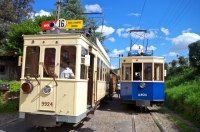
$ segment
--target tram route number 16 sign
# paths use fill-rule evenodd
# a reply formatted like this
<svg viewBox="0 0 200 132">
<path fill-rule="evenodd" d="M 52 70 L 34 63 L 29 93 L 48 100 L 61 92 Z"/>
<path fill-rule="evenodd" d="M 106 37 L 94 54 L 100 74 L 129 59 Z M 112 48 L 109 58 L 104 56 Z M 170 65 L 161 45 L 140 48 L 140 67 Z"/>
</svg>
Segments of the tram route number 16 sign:
<svg viewBox="0 0 200 132">
<path fill-rule="evenodd" d="M 52 28 L 65 29 L 81 29 L 83 25 L 83 20 L 66 20 L 62 18 L 60 19 L 56 21 L 57 20 L 47 21 L 43 21 L 41 25 L 41 29 L 44 30 L 51 30 Z"/>
</svg>

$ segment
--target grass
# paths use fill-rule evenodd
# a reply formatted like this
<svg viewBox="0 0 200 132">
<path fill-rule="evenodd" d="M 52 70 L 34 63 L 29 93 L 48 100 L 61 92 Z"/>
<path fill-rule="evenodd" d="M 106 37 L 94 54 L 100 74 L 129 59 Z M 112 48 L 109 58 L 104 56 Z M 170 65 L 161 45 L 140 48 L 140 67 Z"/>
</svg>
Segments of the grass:
<svg viewBox="0 0 200 132">
<path fill-rule="evenodd" d="M 170 121 L 174 123 L 174 124 L 177 128 L 177 130 L 178 128 L 180 132 L 194 132 L 194 130 L 192 129 L 186 124 L 179 119 L 172 116 L 161 107 L 158 107 L 157 105 L 157 107 L 161 113 L 165 115 Z"/>
</svg>

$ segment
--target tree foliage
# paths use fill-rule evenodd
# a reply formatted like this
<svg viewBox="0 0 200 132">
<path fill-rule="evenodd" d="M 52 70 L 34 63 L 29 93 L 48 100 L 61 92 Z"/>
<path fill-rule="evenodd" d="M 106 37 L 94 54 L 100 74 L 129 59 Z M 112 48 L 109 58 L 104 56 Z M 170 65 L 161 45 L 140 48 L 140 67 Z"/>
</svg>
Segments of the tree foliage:
<svg viewBox="0 0 200 132">
<path fill-rule="evenodd" d="M 30 18 L 31 14 L 34 12 L 31 4 L 34 3 L 34 0 L 1 0 L 0 3 L 0 43 L 2 48 L 2 43 L 5 43 L 6 33 L 7 32 L 10 30 L 10 26 L 13 24 L 15 24 L 19 23 L 25 19 L 28 18 Z M 5 48 L 5 45 L 4 46 Z"/>
<path fill-rule="evenodd" d="M 188 62 L 188 58 L 186 58 L 183 56 L 179 56 L 178 58 L 178 62 L 181 67 L 187 66 Z"/>
<path fill-rule="evenodd" d="M 80 0 L 63 0 L 61 7 L 61 15 L 65 16 L 63 17 L 70 20 L 83 20 L 84 24 L 84 27 L 87 28 L 91 28 L 93 32 L 91 35 L 90 40 L 95 43 L 96 43 L 96 38 L 98 38 L 101 43 L 104 48 L 106 46 L 102 44 L 104 43 L 103 42 L 107 39 L 107 36 L 105 36 L 100 32 L 95 32 L 95 31 L 97 28 L 97 24 L 96 20 L 92 18 L 88 18 L 84 13 L 85 13 L 85 9 L 83 8 L 81 3 Z M 109 52 L 108 48 L 107 50 L 106 48 L 106 52 Z"/>
<path fill-rule="evenodd" d="M 44 21 L 49 20 L 53 20 L 51 19 L 56 17 L 54 16 L 37 16 L 33 19 L 35 20 L 27 19 L 25 20 L 19 24 L 15 24 L 11 25 L 10 31 L 7 32 L 8 39 L 1 42 L 1 48 L 0 52 L 3 53 L 7 53 L 12 52 L 17 56 L 22 55 L 23 45 L 23 36 L 21 35 L 32 35 L 36 34 L 41 31 L 40 26 L 41 28 L 41 22 Z"/>
<path fill-rule="evenodd" d="M 199 41 L 195 41 L 197 42 L 191 43 L 192 44 L 188 45 L 189 51 L 189 57 L 190 65 L 198 68 L 199 70 L 200 68 L 200 39 Z"/>
<path fill-rule="evenodd" d="M 79 0 L 63 0 L 61 7 L 61 13 L 59 14 L 63 14 L 66 19 L 77 20 L 81 20 L 86 21 L 87 18 L 86 17 L 83 13 L 85 12 L 84 7 L 83 9 L 82 5 Z"/>
<path fill-rule="evenodd" d="M 34 0 L 12 0 L 12 2 L 14 6 L 14 10 L 16 15 L 17 21 L 18 22 L 20 22 L 27 18 L 31 18 L 32 13 L 34 13 L 34 12 L 33 8 L 32 3 L 34 3 Z"/>
</svg>

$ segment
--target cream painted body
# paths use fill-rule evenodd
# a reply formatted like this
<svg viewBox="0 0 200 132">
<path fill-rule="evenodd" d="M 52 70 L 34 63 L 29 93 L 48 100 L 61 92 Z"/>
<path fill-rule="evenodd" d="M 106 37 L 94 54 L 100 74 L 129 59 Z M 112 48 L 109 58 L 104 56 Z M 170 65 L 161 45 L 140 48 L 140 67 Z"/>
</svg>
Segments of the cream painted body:
<svg viewBox="0 0 200 132">
<path fill-rule="evenodd" d="M 80 79 L 80 71 L 81 57 L 77 57 L 77 56 L 81 56 L 81 46 L 89 51 L 89 45 L 93 45 L 92 51 L 90 51 L 94 56 L 94 70 L 92 71 L 93 77 L 93 83 L 92 106 L 94 107 L 96 104 L 96 102 L 106 96 L 106 81 L 96 81 L 97 61 L 97 57 L 100 58 L 109 68 L 109 62 L 106 58 L 104 54 L 100 51 L 98 47 L 96 46 L 85 37 L 80 34 L 49 34 L 45 35 L 24 35 L 24 52 L 23 56 L 21 84 L 25 83 L 25 76 L 24 78 L 25 70 L 25 62 L 26 58 L 25 54 L 27 46 L 40 46 L 39 68 L 38 73 L 41 76 L 36 79 L 32 77 L 30 82 L 33 84 L 33 88 L 32 93 L 24 94 L 22 90 L 20 92 L 20 98 L 19 111 L 23 113 L 29 113 L 51 115 L 75 116 L 79 116 L 83 113 L 87 112 L 88 80 Z M 76 64 L 75 79 L 63 79 L 55 78 L 56 81 L 54 81 L 53 78 L 43 78 L 41 75 L 45 72 L 41 62 L 44 62 L 44 49 L 47 48 L 52 47 L 56 49 L 55 68 L 55 74 L 59 77 L 60 56 L 60 50 L 62 45 L 69 45 L 76 46 Z M 50 85 L 52 88 L 52 92 L 47 95 L 42 90 L 45 85 Z M 42 106 L 42 102 L 52 102 L 52 105 Z M 56 82 L 58 84 L 56 87 Z"/>
</svg>

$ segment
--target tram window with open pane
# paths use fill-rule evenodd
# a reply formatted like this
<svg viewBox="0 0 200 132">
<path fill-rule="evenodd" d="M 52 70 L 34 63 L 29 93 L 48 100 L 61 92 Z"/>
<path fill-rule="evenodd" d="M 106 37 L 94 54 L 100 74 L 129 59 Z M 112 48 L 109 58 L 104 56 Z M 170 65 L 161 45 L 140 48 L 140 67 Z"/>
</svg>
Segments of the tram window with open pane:
<svg viewBox="0 0 200 132">
<path fill-rule="evenodd" d="M 142 79 L 142 63 L 133 63 L 133 80 L 137 81 L 141 81 Z"/>
</svg>

